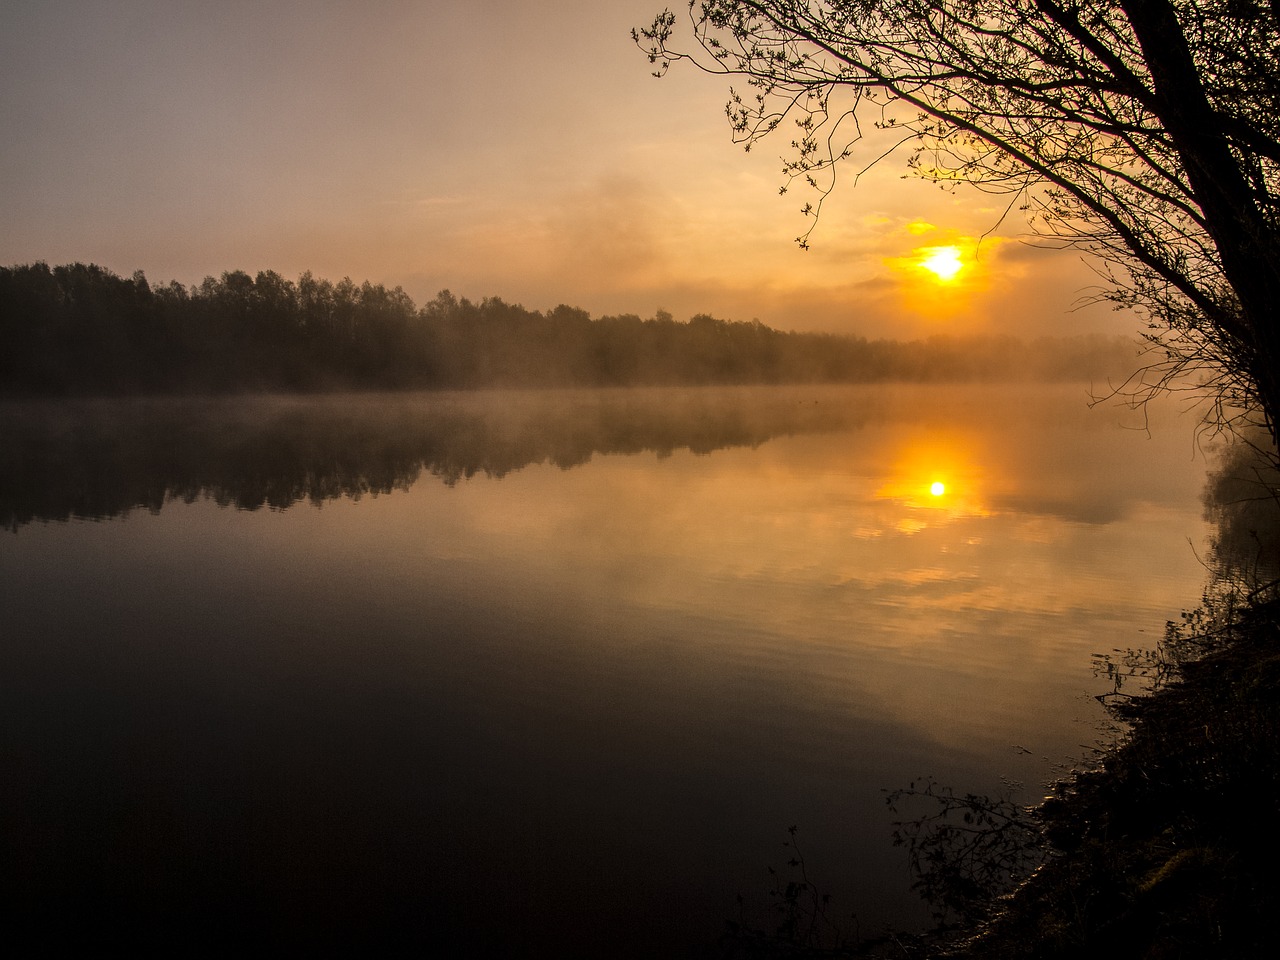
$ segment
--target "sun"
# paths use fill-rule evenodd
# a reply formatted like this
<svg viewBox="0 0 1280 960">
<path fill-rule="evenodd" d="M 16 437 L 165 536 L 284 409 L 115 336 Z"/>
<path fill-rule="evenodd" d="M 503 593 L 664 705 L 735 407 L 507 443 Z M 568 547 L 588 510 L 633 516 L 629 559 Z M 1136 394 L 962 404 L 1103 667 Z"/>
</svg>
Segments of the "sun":
<svg viewBox="0 0 1280 960">
<path fill-rule="evenodd" d="M 946 491 L 946 485 L 940 481 L 935 481 L 930 486 L 929 491 L 932 496 L 937 497 L 941 497 Z"/>
<path fill-rule="evenodd" d="M 931 272 L 940 280 L 945 282 L 954 279 L 964 266 L 959 248 L 952 246 L 927 247 L 921 252 L 925 255 L 918 265 Z"/>
</svg>

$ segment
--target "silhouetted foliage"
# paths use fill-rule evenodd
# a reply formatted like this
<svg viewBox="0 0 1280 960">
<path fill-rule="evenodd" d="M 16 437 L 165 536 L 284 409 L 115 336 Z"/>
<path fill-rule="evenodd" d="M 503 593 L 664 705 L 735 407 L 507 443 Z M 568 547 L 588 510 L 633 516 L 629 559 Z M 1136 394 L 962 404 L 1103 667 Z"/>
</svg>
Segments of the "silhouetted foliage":
<svg viewBox="0 0 1280 960">
<path fill-rule="evenodd" d="M 140 271 L 127 280 L 95 265 L 74 264 L 52 268 L 38 264 L 0 269 L 0 341 L 6 345 L 0 365 L 0 392 L 12 395 L 104 394 L 272 389 L 318 389 L 333 386 L 406 386 L 427 384 L 427 345 L 413 301 L 401 290 L 364 283 L 317 281 L 306 273 L 296 284 L 273 272 L 229 272 L 189 289 L 175 283 L 153 288 Z"/>
<path fill-rule="evenodd" d="M 1011 896 L 974 940 L 954 955 L 993 960 L 1097 956 L 1238 958 L 1269 957 L 1274 953 L 1274 920 L 1280 895 L 1274 859 L 1264 837 L 1275 819 L 1280 776 L 1274 745 L 1280 732 L 1279 612 L 1273 596 L 1248 604 L 1211 600 L 1167 631 L 1152 695 L 1113 700 L 1112 707 L 1132 725 L 1127 736 L 1088 769 L 1058 783 L 1035 813 L 1051 849 L 1043 867 Z"/>
<path fill-rule="evenodd" d="M 1280 186 L 1280 79 L 1274 54 L 1280 41 L 1280 5 L 1273 0 L 702 0 L 689 0 L 685 36 L 670 9 L 633 34 L 660 76 L 677 60 L 737 81 L 726 108 L 735 140 L 749 148 L 780 129 L 792 148 L 783 165 L 783 192 L 796 181 L 817 191 L 802 213 L 816 217 L 844 168 L 854 174 L 905 148 L 907 171 L 949 188 L 970 183 L 1025 212 L 1034 231 L 1050 246 L 1074 245 L 1095 257 L 1103 283 L 1102 298 L 1136 309 L 1149 320 L 1152 340 L 1168 354 L 1153 390 L 1188 368 L 1211 377 L 1220 400 L 1258 415 L 1275 441 L 1280 400 Z"/>
<path fill-rule="evenodd" d="M 153 287 L 140 271 L 127 280 L 95 265 L 49 266 L 39 263 L 0 269 L 0 396 L 36 396 L 366 389 L 528 387 L 979 380 L 1005 378 L 1051 380 L 1127 374 L 1121 341 L 1101 337 L 1027 343 L 1006 336 L 977 339 L 936 338 L 912 344 L 815 333 L 780 332 L 757 321 L 732 322 L 701 314 L 682 324 L 661 310 L 650 320 L 631 315 L 592 318 L 583 310 L 563 304 L 543 314 L 493 297 L 474 302 L 443 291 L 419 310 L 404 290 L 344 279 L 336 284 L 305 273 L 294 283 L 273 272 L 230 271 L 188 289 L 177 283 Z"/>
<path fill-rule="evenodd" d="M 768 929 L 746 918 L 745 897 L 738 895 L 740 919 L 728 922 L 725 956 L 762 958 L 786 956 L 821 957 L 861 956 L 862 943 L 855 916 L 837 922 L 833 916 L 832 895 L 821 890 L 810 876 L 808 864 L 797 839 L 798 828 L 793 825 L 788 828 L 789 839 L 782 844 L 789 851 L 785 869 L 767 866 L 770 883 L 769 895 L 774 928 Z"/>
<path fill-rule="evenodd" d="M 887 801 L 892 811 L 899 814 L 909 807 L 925 807 L 914 818 L 894 823 L 893 843 L 906 848 L 914 879 L 913 887 L 931 907 L 938 922 L 956 920 L 969 925 L 985 917 L 998 897 L 1009 892 L 1034 872 L 1044 857 L 1043 837 L 1028 807 L 1006 798 L 972 794 L 957 795 L 952 788 L 927 778 L 888 793 Z"/>
</svg>

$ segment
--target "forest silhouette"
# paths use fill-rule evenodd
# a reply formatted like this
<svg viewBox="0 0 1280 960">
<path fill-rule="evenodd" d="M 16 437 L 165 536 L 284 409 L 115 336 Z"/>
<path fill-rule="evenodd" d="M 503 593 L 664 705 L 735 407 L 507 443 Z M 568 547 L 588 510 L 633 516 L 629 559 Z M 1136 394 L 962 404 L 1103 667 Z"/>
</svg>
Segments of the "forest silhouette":
<svg viewBox="0 0 1280 960">
<path fill-rule="evenodd" d="M 52 267 L 39 262 L 0 269 L 0 396 L 72 396 L 392 389 L 730 384 L 924 382 L 1007 380 L 1056 381 L 1128 376 L 1134 361 L 1134 345 L 1122 338 L 1091 336 L 1023 341 L 1013 337 L 939 337 L 909 342 L 773 329 L 757 321 L 727 321 L 701 313 L 682 323 L 661 309 L 648 320 L 633 314 L 593 317 L 582 309 L 561 305 L 544 313 L 488 296 L 477 303 L 443 291 L 420 309 L 400 287 L 317 279 L 309 271 L 293 282 L 272 271 L 231 271 L 188 288 L 176 282 L 152 286 L 140 270 L 127 279 L 97 265 L 77 263 Z"/>
</svg>

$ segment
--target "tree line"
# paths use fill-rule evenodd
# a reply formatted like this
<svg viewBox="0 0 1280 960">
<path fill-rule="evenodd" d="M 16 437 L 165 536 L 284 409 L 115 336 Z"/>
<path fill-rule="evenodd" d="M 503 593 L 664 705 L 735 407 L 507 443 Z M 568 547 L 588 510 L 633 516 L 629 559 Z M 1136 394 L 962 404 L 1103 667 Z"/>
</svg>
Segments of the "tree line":
<svg viewBox="0 0 1280 960">
<path fill-rule="evenodd" d="M 490 296 L 476 302 L 443 291 L 420 309 L 403 289 L 345 279 L 336 283 L 305 273 L 295 282 L 272 271 L 231 271 L 193 286 L 151 284 L 140 270 L 125 278 L 97 265 L 76 263 L 52 267 L 39 263 L 0 268 L 0 396 L 43 396 L 393 389 L 813 383 L 1019 379 L 1058 381 L 1125 372 L 1119 340 L 1099 337 L 1024 342 L 1013 337 L 937 338 L 911 342 L 775 330 L 757 321 L 733 322 L 702 314 L 680 323 L 663 310 L 647 320 L 631 314 L 592 318 L 586 311 L 563 304 L 543 313 Z"/>
</svg>

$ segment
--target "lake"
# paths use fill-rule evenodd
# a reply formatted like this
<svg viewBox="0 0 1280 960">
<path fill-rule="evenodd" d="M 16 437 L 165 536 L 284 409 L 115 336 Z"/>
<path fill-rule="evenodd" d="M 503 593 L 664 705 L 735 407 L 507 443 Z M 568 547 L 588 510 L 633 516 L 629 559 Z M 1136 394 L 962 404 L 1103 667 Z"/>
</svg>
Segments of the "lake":
<svg viewBox="0 0 1280 960">
<path fill-rule="evenodd" d="M 739 913 L 768 918 L 771 866 L 783 870 L 794 824 L 810 875 L 864 934 L 925 923 L 883 793 L 928 775 L 963 792 L 1012 792 L 1029 802 L 1108 734 L 1092 654 L 1155 645 L 1166 622 L 1197 603 L 1206 578 L 1205 459 L 1192 418 L 1165 401 L 1142 411 L 1089 403 L 1084 388 L 902 386 L 384 395 L 0 404 L 0 698 L 6 925 L 58 952 L 87 942 L 139 952 L 446 952 L 533 957 L 698 957 Z"/>
</svg>

